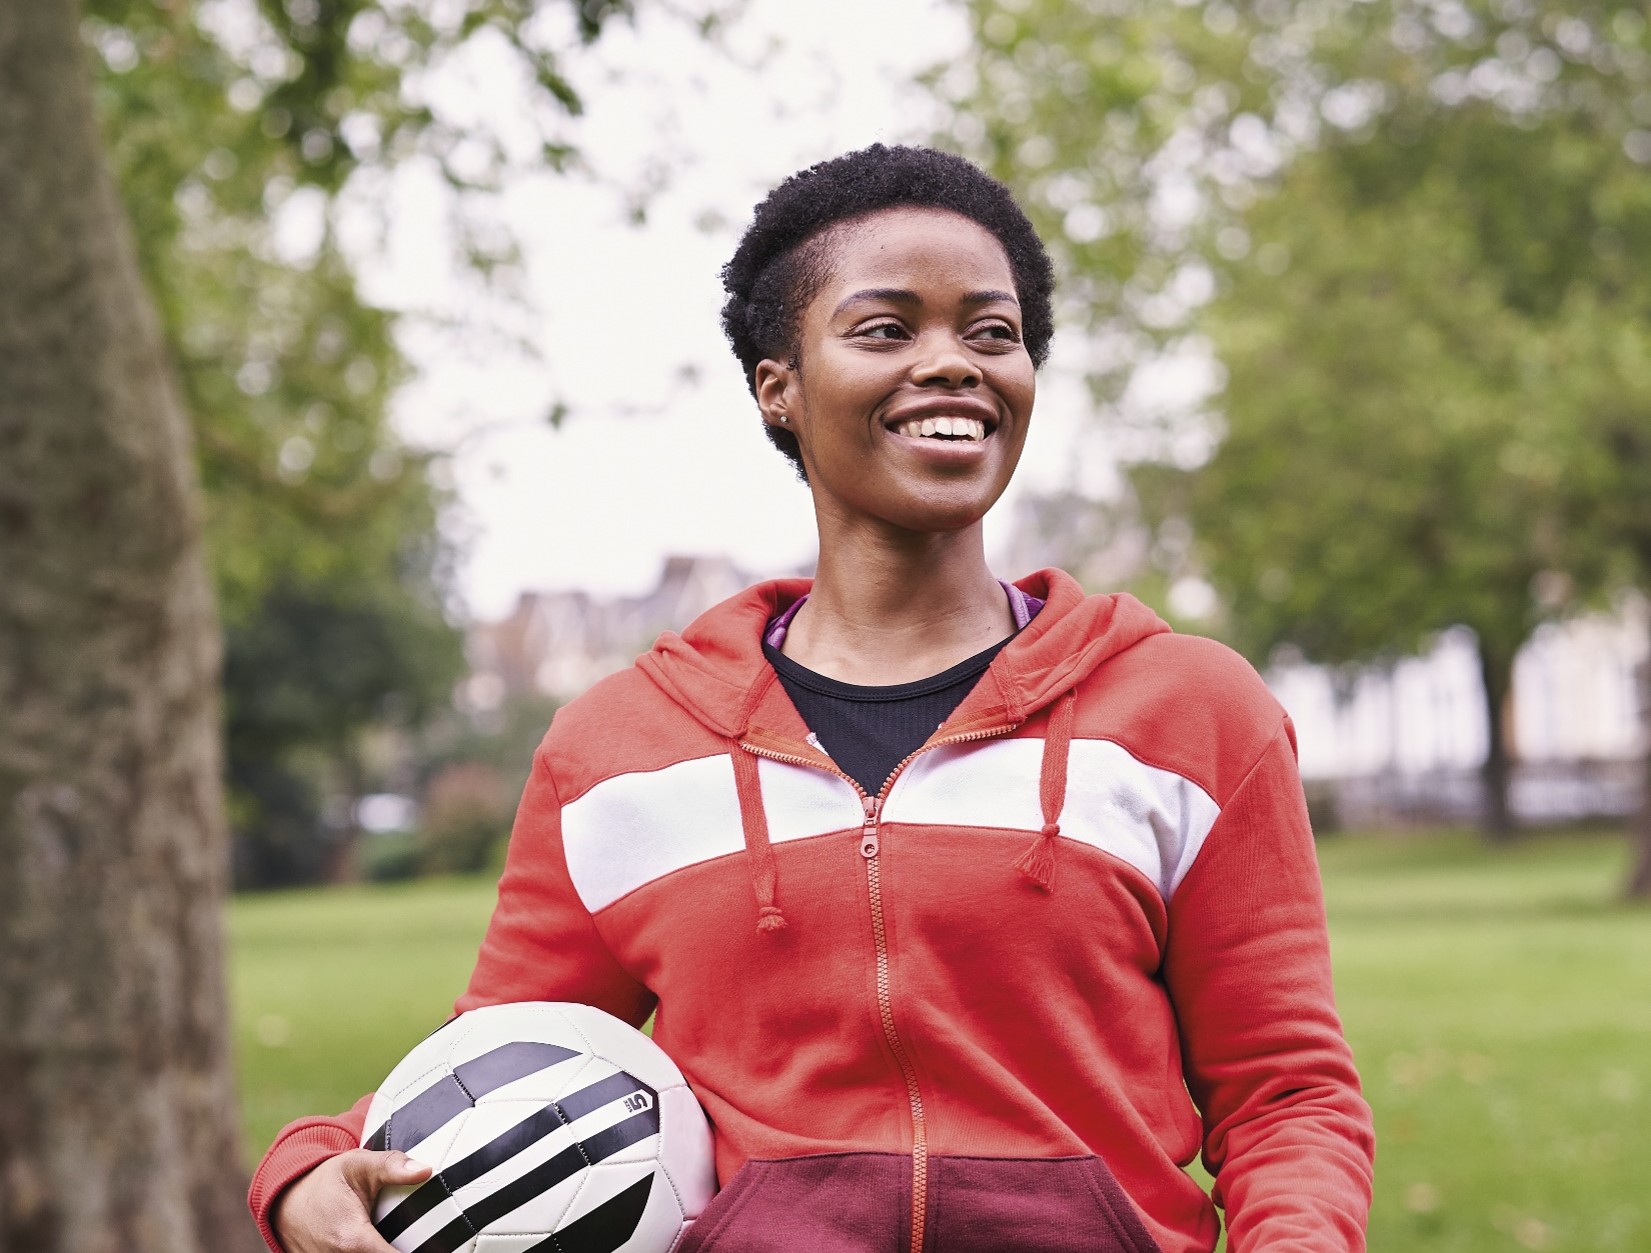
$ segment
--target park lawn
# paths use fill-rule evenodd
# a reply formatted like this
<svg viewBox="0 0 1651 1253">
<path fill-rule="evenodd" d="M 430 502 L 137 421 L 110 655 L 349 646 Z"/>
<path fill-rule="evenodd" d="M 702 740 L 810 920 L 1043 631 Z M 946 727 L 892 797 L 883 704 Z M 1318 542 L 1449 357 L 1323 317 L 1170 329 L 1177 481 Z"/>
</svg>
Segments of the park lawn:
<svg viewBox="0 0 1651 1253">
<path fill-rule="evenodd" d="M 1369 1248 L 1376 1251 L 1423 1250 L 1455 1253 L 1528 1249 L 1597 1253 L 1651 1250 L 1651 1192 L 1643 1173 L 1651 1152 L 1651 909 L 1622 906 L 1613 898 L 1627 871 L 1622 840 L 1551 837 L 1489 852 L 1468 840 L 1330 840 L 1322 847 L 1339 1001 L 1378 1123 L 1378 1187 Z"/>
<path fill-rule="evenodd" d="M 1486 850 L 1466 836 L 1337 836 L 1321 844 L 1341 1007 L 1377 1118 L 1379 1149 L 1371 1253 L 1501 1253 L 1523 1249 L 1602 1253 L 1651 1250 L 1651 1194 L 1642 1167 L 1651 1157 L 1651 909 L 1623 907 L 1612 900 L 1626 861 L 1620 838 L 1574 836 L 1529 838 L 1508 849 Z M 290 1117 L 342 1109 L 373 1086 L 408 1047 L 445 1019 L 468 974 L 494 895 L 489 879 L 447 879 L 408 884 L 241 897 L 231 909 L 232 967 L 246 1144 L 254 1156 Z"/>
</svg>

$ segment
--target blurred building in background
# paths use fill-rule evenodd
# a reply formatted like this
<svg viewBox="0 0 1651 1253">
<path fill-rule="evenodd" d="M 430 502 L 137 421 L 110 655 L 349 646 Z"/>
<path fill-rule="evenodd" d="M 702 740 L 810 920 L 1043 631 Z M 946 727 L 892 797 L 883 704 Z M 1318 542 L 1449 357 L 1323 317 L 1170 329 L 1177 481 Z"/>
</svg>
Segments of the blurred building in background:
<svg viewBox="0 0 1651 1253">
<path fill-rule="evenodd" d="M 473 673 L 463 689 L 466 702 L 476 710 L 494 709 L 512 698 L 533 695 L 567 701 L 600 679 L 630 664 L 662 631 L 679 629 L 708 608 L 756 581 L 726 557 L 677 555 L 666 558 L 656 587 L 637 597 L 600 597 L 578 590 L 522 593 L 512 614 L 499 622 L 477 624 L 469 633 L 467 648 Z"/>
<path fill-rule="evenodd" d="M 1488 747 L 1478 665 L 1472 633 L 1460 628 L 1440 634 L 1427 654 L 1347 674 L 1311 665 L 1277 664 L 1266 672 L 1267 681 L 1296 724 L 1302 771 L 1331 820 L 1358 827 L 1475 820 L 1482 802 L 1478 771 Z M 1523 823 L 1554 823 L 1631 814 L 1638 802 L 1645 745 L 1640 706 L 1647 673 L 1651 610 L 1636 601 L 1615 613 L 1543 626 L 1519 655 L 1506 717 L 1515 763 L 1509 799 L 1515 814 Z"/>
</svg>

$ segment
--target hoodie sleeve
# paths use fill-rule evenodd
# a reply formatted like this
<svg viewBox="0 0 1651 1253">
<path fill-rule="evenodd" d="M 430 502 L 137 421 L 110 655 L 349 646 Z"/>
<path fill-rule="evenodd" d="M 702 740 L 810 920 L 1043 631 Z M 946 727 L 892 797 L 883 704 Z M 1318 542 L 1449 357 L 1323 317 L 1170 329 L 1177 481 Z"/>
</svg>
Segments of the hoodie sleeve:
<svg viewBox="0 0 1651 1253">
<path fill-rule="evenodd" d="M 1293 732 L 1287 718 L 1224 806 L 1195 864 L 1172 899 L 1165 977 L 1179 1019 L 1187 1084 L 1204 1120 L 1204 1162 L 1215 1178 L 1214 1199 L 1225 1209 L 1230 1253 L 1354 1253 L 1363 1251 L 1373 1175 L 1374 1127 L 1334 1005 L 1327 931 L 1316 857 L 1295 758 Z"/>
<path fill-rule="evenodd" d="M 571 882 L 562 849 L 559 798 L 541 746 L 515 817 L 497 901 L 467 988 L 454 1007 L 457 1014 L 489 1004 L 536 1000 L 568 1001 L 594 1005 L 639 1028 L 653 1010 L 654 997 L 621 967 L 601 938 Z M 249 1191 L 248 1205 L 270 1250 L 282 1253 L 269 1221 L 280 1193 L 322 1161 L 360 1145 L 371 1094 L 337 1117 L 304 1117 L 284 1127 L 258 1166 Z"/>
</svg>

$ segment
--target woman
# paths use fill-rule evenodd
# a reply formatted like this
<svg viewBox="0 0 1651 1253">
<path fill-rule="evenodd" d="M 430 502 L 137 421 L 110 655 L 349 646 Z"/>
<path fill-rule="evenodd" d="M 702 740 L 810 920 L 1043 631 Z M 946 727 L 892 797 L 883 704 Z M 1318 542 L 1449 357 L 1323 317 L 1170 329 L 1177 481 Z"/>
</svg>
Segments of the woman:
<svg viewBox="0 0 1651 1253">
<path fill-rule="evenodd" d="M 719 606 L 559 712 L 537 754 L 513 833 L 497 906 L 460 1011 L 500 1000 L 586 1001 L 638 1025 L 657 1011 L 654 1037 L 684 1070 L 716 1128 L 720 1191 L 683 1250 L 1067 1250 L 1209 1253 L 1220 1233 L 1215 1206 L 1183 1169 L 1202 1149 L 1235 1253 L 1339 1253 L 1363 1248 L 1373 1159 L 1370 1117 L 1333 1006 L 1322 903 L 1289 722 L 1249 666 L 1215 642 L 1176 635 L 1129 596 L 1086 596 L 1058 570 L 1002 585 L 985 565 L 981 522 L 1016 468 L 1051 330 L 1049 260 L 1007 190 L 961 159 L 928 150 L 876 146 L 802 171 L 769 195 L 725 272 L 724 323 L 772 439 L 805 477 L 819 522 L 817 578 L 762 584 Z M 307 1119 L 284 1130 L 255 1177 L 250 1201 L 272 1245 L 294 1253 L 381 1248 L 364 1217 L 378 1187 L 424 1177 L 405 1157 L 357 1150 L 366 1102 L 339 1119 Z"/>
</svg>

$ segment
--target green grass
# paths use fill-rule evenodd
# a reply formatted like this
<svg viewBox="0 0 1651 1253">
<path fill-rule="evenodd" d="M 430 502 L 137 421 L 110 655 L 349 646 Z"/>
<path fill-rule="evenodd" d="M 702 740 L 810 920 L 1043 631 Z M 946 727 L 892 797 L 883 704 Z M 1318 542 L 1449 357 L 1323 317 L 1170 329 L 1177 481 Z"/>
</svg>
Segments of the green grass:
<svg viewBox="0 0 1651 1253">
<path fill-rule="evenodd" d="M 376 1087 L 404 1052 L 448 1017 L 454 998 L 465 985 L 495 896 L 493 882 L 480 879 L 441 879 L 389 886 L 332 889 L 239 897 L 230 910 L 232 993 L 235 1012 L 245 1140 L 253 1161 L 284 1123 L 305 1114 L 336 1113 Z"/>
<path fill-rule="evenodd" d="M 1626 855 L 1621 840 L 1550 837 L 1491 852 L 1466 839 L 1332 840 L 1321 846 L 1341 1008 L 1378 1121 L 1378 1192 L 1371 1230 L 1371 1250 L 1477 1251 L 1530 1249 L 1600 1253 L 1651 1250 L 1651 1193 L 1643 1174 L 1651 1153 L 1651 910 L 1614 904 L 1613 894 L 1624 878 Z"/>
<path fill-rule="evenodd" d="M 1613 903 L 1626 859 L 1620 839 L 1575 836 L 1528 839 L 1506 850 L 1488 850 L 1461 836 L 1392 838 L 1343 836 L 1321 845 L 1334 945 L 1340 1004 L 1379 1125 L 1378 1192 L 1369 1245 L 1373 1253 L 1505 1253 L 1525 1249 L 1573 1253 L 1640 1253 L 1651 1248 L 1651 1193 L 1643 1174 L 1651 1153 L 1651 911 Z M 247 1150 L 255 1155 L 290 1117 L 341 1109 L 373 1087 L 404 1050 L 444 1019 L 469 970 L 494 895 L 490 880 L 457 880 L 240 898 L 231 910 L 234 988 Z"/>
</svg>

